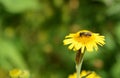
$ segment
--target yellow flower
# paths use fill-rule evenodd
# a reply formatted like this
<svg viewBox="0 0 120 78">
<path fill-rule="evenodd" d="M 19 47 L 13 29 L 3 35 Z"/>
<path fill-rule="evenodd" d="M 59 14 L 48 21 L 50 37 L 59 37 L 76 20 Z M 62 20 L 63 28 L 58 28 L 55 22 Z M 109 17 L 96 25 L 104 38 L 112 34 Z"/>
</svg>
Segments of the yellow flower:
<svg viewBox="0 0 120 78">
<path fill-rule="evenodd" d="M 106 43 L 104 42 L 105 40 L 104 36 L 100 36 L 98 33 L 94 33 L 90 31 L 86 30 L 82 30 L 76 33 L 70 34 L 65 37 L 65 40 L 63 40 L 64 45 L 66 45 L 70 44 L 68 48 L 71 50 L 72 48 L 75 52 L 76 51 L 81 49 L 82 54 L 86 48 L 87 51 L 93 51 L 93 49 L 98 50 L 98 48 L 97 44 L 101 46 L 102 46 Z"/>
<path fill-rule="evenodd" d="M 14 69 L 10 71 L 9 74 L 11 78 L 29 78 L 30 75 L 28 71 L 26 70 L 23 71 L 19 69 Z"/>
<path fill-rule="evenodd" d="M 21 75 L 22 71 L 18 69 L 14 69 L 9 72 L 10 77 L 15 78 L 19 77 Z"/>
<path fill-rule="evenodd" d="M 30 74 L 29 75 L 29 71 L 25 70 L 21 73 L 20 78 L 29 78 Z"/>
<path fill-rule="evenodd" d="M 102 78 L 94 72 L 91 71 L 87 71 L 83 70 L 80 75 L 81 78 Z M 76 73 L 69 75 L 68 78 L 76 78 Z"/>
</svg>

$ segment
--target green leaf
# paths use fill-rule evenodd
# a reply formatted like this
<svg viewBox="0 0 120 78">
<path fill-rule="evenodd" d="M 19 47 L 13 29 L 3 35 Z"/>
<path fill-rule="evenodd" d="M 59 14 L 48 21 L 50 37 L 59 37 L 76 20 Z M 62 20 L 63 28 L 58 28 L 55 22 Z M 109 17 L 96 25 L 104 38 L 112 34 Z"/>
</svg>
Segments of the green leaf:
<svg viewBox="0 0 120 78">
<path fill-rule="evenodd" d="M 108 15 L 112 15 L 119 14 L 120 12 L 119 6 L 120 8 L 120 3 L 118 3 L 116 4 L 111 6 L 107 9 L 107 13 Z"/>
<path fill-rule="evenodd" d="M 37 0 L 0 0 L 1 3 L 3 4 L 7 11 L 11 12 L 12 13 L 18 13 L 28 10 L 37 9 L 38 5 L 38 4 Z"/>
<path fill-rule="evenodd" d="M 10 67 L 16 66 L 15 67 L 24 69 L 27 68 L 27 67 L 23 58 L 21 54 L 15 46 L 16 45 L 14 45 L 11 43 L 5 40 L 0 39 L 0 58 L 1 58 L 0 62 L 1 66 L 2 66 L 7 69 L 12 69 Z"/>
<path fill-rule="evenodd" d="M 111 73 L 113 77 L 114 78 L 120 78 L 120 52 L 116 57 L 117 62 L 116 60 L 115 65 L 114 63 L 111 69 Z"/>
<path fill-rule="evenodd" d="M 116 46 L 113 36 L 109 33 L 107 32 L 105 33 L 105 37 L 106 41 L 105 39 L 106 43 L 105 45 L 109 50 L 113 50 Z"/>
<path fill-rule="evenodd" d="M 114 32 L 116 36 L 117 40 L 118 38 L 118 42 L 120 45 L 120 21 L 115 27 Z"/>
</svg>

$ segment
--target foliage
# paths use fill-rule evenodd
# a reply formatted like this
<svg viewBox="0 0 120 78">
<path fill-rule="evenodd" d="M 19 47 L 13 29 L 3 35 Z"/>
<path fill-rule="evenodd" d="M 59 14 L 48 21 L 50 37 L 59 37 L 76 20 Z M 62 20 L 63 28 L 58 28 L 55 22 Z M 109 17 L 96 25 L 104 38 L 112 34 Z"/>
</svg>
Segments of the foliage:
<svg viewBox="0 0 120 78">
<path fill-rule="evenodd" d="M 85 59 L 83 63 L 83 68 L 81 69 L 91 70 L 95 70 L 98 74 L 102 76 L 102 78 L 119 78 L 120 70 L 120 59 L 119 61 L 120 53 L 119 49 L 120 45 L 120 11 L 119 9 L 120 5 L 120 1 L 118 0 L 0 0 L 0 78 L 6 78 L 8 71 L 15 68 L 24 69 L 26 69 L 30 71 L 32 77 L 35 78 L 67 78 L 69 74 L 75 72 L 74 62 L 74 58 L 75 56 L 73 52 L 69 51 L 63 46 L 63 42 L 64 36 L 71 32 L 77 32 L 78 30 L 87 29 L 91 31 L 100 33 L 106 37 L 106 44 L 104 48 L 99 48 L 99 52 L 87 53 L 85 55 Z"/>
</svg>

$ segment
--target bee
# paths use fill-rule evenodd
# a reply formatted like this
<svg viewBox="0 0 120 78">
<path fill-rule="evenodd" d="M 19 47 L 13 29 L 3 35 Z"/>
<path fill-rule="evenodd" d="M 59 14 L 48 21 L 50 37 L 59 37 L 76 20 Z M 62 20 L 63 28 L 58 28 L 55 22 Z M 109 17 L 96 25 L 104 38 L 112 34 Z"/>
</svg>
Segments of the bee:
<svg viewBox="0 0 120 78">
<path fill-rule="evenodd" d="M 92 33 L 90 32 L 80 32 L 79 36 L 80 34 L 80 37 L 84 36 L 88 37 L 92 36 Z"/>
</svg>

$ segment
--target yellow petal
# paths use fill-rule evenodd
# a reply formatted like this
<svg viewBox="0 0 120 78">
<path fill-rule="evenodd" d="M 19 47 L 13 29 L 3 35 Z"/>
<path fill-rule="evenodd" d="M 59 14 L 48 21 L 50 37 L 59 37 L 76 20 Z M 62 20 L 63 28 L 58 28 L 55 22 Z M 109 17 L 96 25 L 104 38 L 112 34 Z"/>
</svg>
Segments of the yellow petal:
<svg viewBox="0 0 120 78">
<path fill-rule="evenodd" d="M 94 44 L 93 46 L 97 52 L 98 48 L 97 44 Z"/>
<path fill-rule="evenodd" d="M 64 45 L 66 45 L 72 43 L 74 41 L 71 39 L 66 39 L 64 40 L 63 41 Z"/>
<path fill-rule="evenodd" d="M 68 48 L 71 50 L 74 46 L 73 42 L 72 44 L 70 44 Z"/>
<path fill-rule="evenodd" d="M 65 37 L 66 38 L 74 37 L 74 35 L 76 34 L 70 34 Z"/>
<path fill-rule="evenodd" d="M 87 44 L 86 47 L 87 50 L 89 51 L 93 51 L 93 45 L 91 44 Z"/>
<path fill-rule="evenodd" d="M 75 45 L 76 50 L 79 50 L 82 46 L 82 44 L 81 43 L 77 43 L 77 45 Z"/>
</svg>

